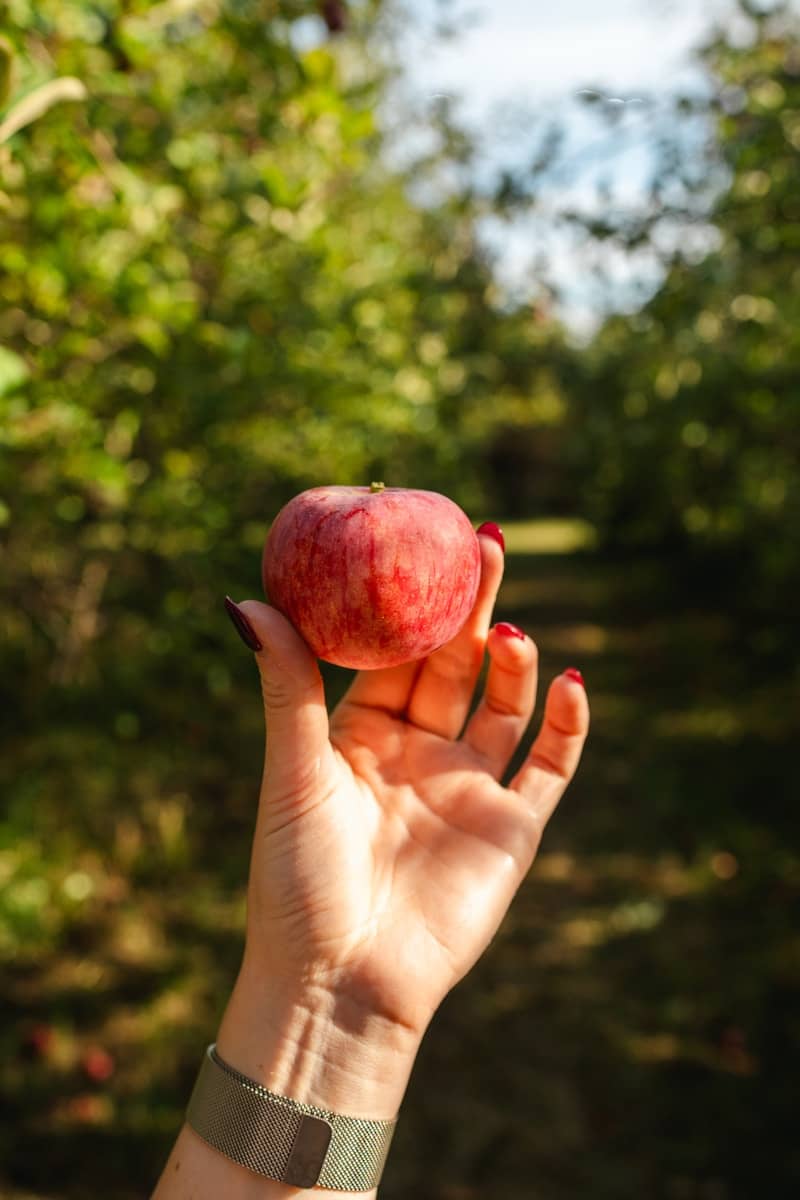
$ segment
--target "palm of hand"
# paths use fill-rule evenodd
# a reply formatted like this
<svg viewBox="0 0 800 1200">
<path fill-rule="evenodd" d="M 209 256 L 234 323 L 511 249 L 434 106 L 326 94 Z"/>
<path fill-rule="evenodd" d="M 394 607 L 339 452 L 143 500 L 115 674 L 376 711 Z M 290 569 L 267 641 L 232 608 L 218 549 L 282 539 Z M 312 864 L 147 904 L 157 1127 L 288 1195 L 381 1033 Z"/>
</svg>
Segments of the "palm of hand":
<svg viewBox="0 0 800 1200">
<path fill-rule="evenodd" d="M 383 960 L 384 973 L 392 977 L 389 995 L 402 995 L 398 980 L 413 982 L 416 994 L 433 991 L 436 1003 L 470 968 L 492 936 L 535 853 L 538 831 L 533 811 L 518 794 L 502 788 L 467 744 L 451 741 L 382 712 L 348 708 L 336 724 L 335 741 L 343 787 L 343 798 L 367 817 L 363 827 L 371 869 L 362 873 L 353 930 L 359 930 L 360 952 Z"/>
<path fill-rule="evenodd" d="M 484 567 L 481 589 L 471 620 L 456 640 L 420 665 L 360 674 L 330 720 L 310 778 L 304 764 L 310 747 L 297 739 L 295 764 L 282 763 L 284 776 L 306 781 L 296 789 L 290 817 L 275 800 L 276 782 L 268 757 L 260 826 L 251 879 L 249 940 L 274 950 L 273 966 L 295 971 L 309 962 L 332 979 L 346 975 L 349 985 L 369 992 L 370 1003 L 396 1022 L 422 1025 L 449 989 L 466 973 L 490 940 L 534 856 L 542 829 L 576 767 L 587 724 L 586 697 L 579 685 L 560 675 L 551 687 L 542 728 L 527 760 L 507 789 L 499 782 L 531 716 L 536 690 L 536 650 L 529 638 L 504 637 L 488 625 L 503 566 L 498 546 L 481 537 Z M 487 643 L 491 660 L 484 695 L 460 738 Z"/>
</svg>

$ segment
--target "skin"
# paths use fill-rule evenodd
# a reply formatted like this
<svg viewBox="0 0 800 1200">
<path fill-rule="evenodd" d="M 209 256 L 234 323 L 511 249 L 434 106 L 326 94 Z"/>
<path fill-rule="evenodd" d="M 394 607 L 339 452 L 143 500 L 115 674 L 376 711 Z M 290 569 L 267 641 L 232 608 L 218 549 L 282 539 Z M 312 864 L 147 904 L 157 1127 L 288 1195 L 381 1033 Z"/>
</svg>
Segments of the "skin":
<svg viewBox="0 0 800 1200">
<path fill-rule="evenodd" d="M 250 868 L 246 946 L 242 965 L 217 1036 L 218 1052 L 229 1064 L 274 1091 L 356 1117 L 395 1118 L 422 1038 L 436 1007 L 485 950 L 533 861 L 545 826 L 576 769 L 590 720 L 584 688 L 564 673 L 549 685 L 542 724 L 523 765 L 506 788 L 500 781 L 534 711 L 538 660 L 533 640 L 506 636 L 489 626 L 503 568 L 503 553 L 494 539 L 481 535 L 481 582 L 472 615 L 456 638 L 422 662 L 359 674 L 329 720 L 317 663 L 299 636 L 277 611 L 251 600 L 240 605 L 265 648 L 257 654 L 268 732 L 263 779 Z M 154 1194 L 154 1200 L 197 1200 L 225 1195 L 228 1200 L 281 1200 L 304 1192 L 254 1175 L 215 1152 L 184 1126 Z M 485 691 L 472 717 L 467 717 L 486 649 L 490 659 Z M 314 1189 L 319 1198 L 350 1195 Z"/>
</svg>

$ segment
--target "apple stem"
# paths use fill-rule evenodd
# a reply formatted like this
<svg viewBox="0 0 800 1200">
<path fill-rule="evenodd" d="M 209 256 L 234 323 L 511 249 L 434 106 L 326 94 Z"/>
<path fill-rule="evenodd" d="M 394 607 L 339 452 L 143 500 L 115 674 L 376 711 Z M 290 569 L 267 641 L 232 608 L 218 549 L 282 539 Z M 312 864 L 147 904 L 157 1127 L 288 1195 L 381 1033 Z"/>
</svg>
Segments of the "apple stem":
<svg viewBox="0 0 800 1200">
<path fill-rule="evenodd" d="M 370 492 L 375 493 L 382 492 L 385 488 L 385 484 L 382 482 L 372 482 L 370 485 Z"/>
</svg>

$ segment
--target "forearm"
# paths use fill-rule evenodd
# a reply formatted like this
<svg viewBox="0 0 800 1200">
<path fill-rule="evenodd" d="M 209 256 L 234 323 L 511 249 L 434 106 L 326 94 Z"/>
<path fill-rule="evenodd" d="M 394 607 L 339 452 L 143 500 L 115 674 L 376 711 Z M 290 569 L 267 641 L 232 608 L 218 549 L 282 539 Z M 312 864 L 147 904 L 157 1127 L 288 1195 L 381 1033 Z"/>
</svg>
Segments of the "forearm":
<svg viewBox="0 0 800 1200">
<path fill-rule="evenodd" d="M 184 1125 L 173 1148 L 161 1178 L 153 1195 L 153 1200 L 201 1200 L 224 1197 L 228 1200 L 284 1200 L 304 1194 L 295 1188 L 257 1175 L 224 1157 L 201 1139 L 188 1125 Z M 344 1197 L 346 1193 L 315 1190 L 311 1195 L 325 1198 Z M 362 1193 L 363 1200 L 374 1200 L 378 1193 L 375 1189 L 372 1193 Z"/>
<path fill-rule="evenodd" d="M 223 1061 L 275 1093 L 342 1114 L 370 1119 L 395 1119 L 401 1104 L 422 1035 L 376 1017 L 348 992 L 307 984 L 297 990 L 274 987 L 242 971 L 217 1034 L 217 1050 Z M 222 1195 L 231 1200 L 279 1200 L 304 1194 L 299 1189 L 255 1174 L 233 1162 L 208 1145 L 188 1125 L 183 1127 L 152 1200 L 215 1200 Z M 370 1200 L 377 1191 L 353 1193 L 316 1188 L 308 1195 L 329 1200 Z M 204 1049 L 198 1046 L 198 1067 Z"/>
</svg>

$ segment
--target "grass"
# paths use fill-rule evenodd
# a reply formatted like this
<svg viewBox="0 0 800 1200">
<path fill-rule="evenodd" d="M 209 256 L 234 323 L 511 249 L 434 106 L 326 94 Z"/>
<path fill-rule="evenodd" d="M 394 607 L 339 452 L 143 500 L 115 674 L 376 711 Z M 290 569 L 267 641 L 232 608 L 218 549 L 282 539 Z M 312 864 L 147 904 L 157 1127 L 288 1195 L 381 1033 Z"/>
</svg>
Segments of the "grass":
<svg viewBox="0 0 800 1200">
<path fill-rule="evenodd" d="M 800 1160 L 795 1127 L 800 998 L 800 940 L 793 915 L 800 893 L 793 730 L 794 692 L 762 635 L 722 605 L 700 604 L 669 562 L 599 559 L 569 526 L 505 525 L 509 555 L 497 618 L 513 620 L 535 634 L 545 679 L 569 664 L 583 669 L 592 703 L 593 731 L 578 777 L 547 832 L 539 858 L 487 955 L 438 1012 L 415 1069 L 381 1194 L 382 1200 L 606 1200 L 737 1200 L 798 1195 Z M 196 747 L 175 748 L 171 729 L 116 748 L 111 762 L 88 734 L 60 740 L 38 802 L 41 834 L 0 844 L 6 924 L 0 1070 L 9 1114 L 0 1137 L 0 1195 L 29 1200 L 141 1197 L 151 1188 L 176 1132 L 202 1047 L 212 1032 L 241 951 L 242 896 L 260 751 L 260 716 L 250 704 L 237 730 L 218 746 L 200 730 Z M 30 806 L 41 748 L 33 738 L 17 748 L 13 794 Z M 112 1059 L 107 1078 L 92 1078 L 87 1053 L 100 1046 Z M 234 696 L 251 696 L 256 682 L 243 658 Z M 81 807 L 68 807 L 66 780 L 81 788 Z M 18 798 L 10 808 L 22 827 L 28 810 Z M 333 670 L 328 681 L 334 695 L 344 678 Z"/>
<path fill-rule="evenodd" d="M 592 525 L 580 518 L 547 518 L 524 521 L 504 522 L 503 529 L 508 554 L 519 555 L 563 555 L 594 549 L 597 542 L 597 534 Z"/>
</svg>

